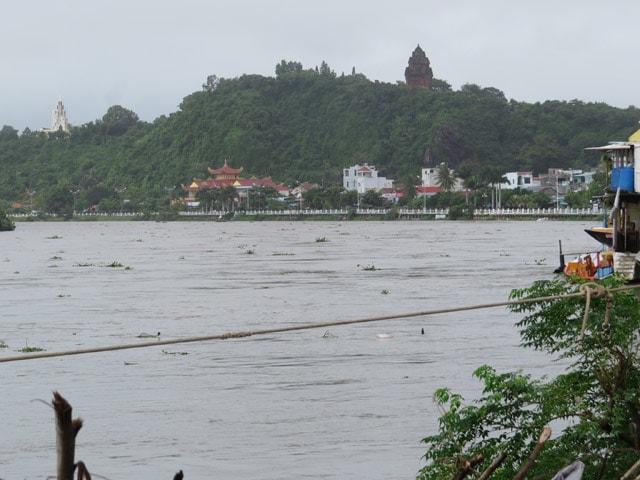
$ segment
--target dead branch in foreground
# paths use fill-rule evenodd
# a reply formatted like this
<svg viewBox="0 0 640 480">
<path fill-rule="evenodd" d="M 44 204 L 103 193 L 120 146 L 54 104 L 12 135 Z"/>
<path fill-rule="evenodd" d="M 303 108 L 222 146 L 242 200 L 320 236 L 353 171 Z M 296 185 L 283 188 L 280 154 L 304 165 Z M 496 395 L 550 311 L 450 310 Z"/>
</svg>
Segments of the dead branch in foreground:
<svg viewBox="0 0 640 480">
<path fill-rule="evenodd" d="M 520 471 L 514 478 L 513 480 L 522 480 L 526 474 L 528 470 L 532 467 L 535 461 L 541 452 L 545 444 L 550 437 L 552 432 L 550 426 L 545 426 L 534 449 L 529 458 Z"/>
<path fill-rule="evenodd" d="M 470 460 L 458 460 L 457 472 L 453 480 L 463 480 L 467 475 L 473 471 L 475 467 L 484 461 L 484 457 L 481 455 L 476 455 Z"/>
<path fill-rule="evenodd" d="M 54 408 L 56 416 L 56 438 L 57 460 L 57 480 L 73 480 L 73 475 L 75 467 L 74 459 L 75 451 L 75 440 L 78 433 L 82 426 L 83 422 L 81 418 L 72 419 L 72 406 L 56 391 L 54 391 L 52 404 Z"/>
<path fill-rule="evenodd" d="M 80 461 L 74 464 L 76 437 L 83 424 L 82 418 L 72 419 L 72 408 L 68 401 L 56 391 L 54 391 L 52 405 L 54 409 L 56 417 L 56 438 L 57 460 L 57 480 L 73 480 L 73 474 L 76 467 L 78 471 L 77 476 L 77 480 L 92 480 L 91 476 L 84 462 Z M 174 475 L 174 480 L 183 480 L 184 477 L 182 469 Z"/>
<path fill-rule="evenodd" d="M 487 480 L 499 467 L 503 462 L 506 458 L 506 453 L 502 452 L 493 460 L 490 466 L 486 469 L 478 479 L 479 480 Z"/>
</svg>

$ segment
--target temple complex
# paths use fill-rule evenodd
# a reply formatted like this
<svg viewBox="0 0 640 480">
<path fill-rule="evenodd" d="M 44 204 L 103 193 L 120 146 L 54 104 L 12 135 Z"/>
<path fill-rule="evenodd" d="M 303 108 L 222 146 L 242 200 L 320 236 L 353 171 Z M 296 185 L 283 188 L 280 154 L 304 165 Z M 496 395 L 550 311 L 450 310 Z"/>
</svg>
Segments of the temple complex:
<svg viewBox="0 0 640 480">
<path fill-rule="evenodd" d="M 69 124 L 67 119 L 65 107 L 60 99 L 57 104 L 56 108 L 53 113 L 53 118 L 52 125 L 51 129 L 43 128 L 43 131 L 47 133 L 58 132 L 69 132 Z"/>
<path fill-rule="evenodd" d="M 407 85 L 413 88 L 422 87 L 430 90 L 432 87 L 432 81 L 433 75 L 432 70 L 430 67 L 430 62 L 422 48 L 418 45 L 414 51 L 408 61 L 408 65 L 405 71 L 405 78 Z"/>
<path fill-rule="evenodd" d="M 278 194 L 285 196 L 289 194 L 289 189 L 285 186 L 277 185 L 269 176 L 261 179 L 254 177 L 248 179 L 240 177 L 244 167 L 236 168 L 231 168 L 225 158 L 223 167 L 216 169 L 208 168 L 209 174 L 213 176 L 205 180 L 199 179 L 195 179 L 187 186 L 182 184 L 182 189 L 187 195 L 184 201 L 189 206 L 193 206 L 197 192 L 202 189 L 209 189 L 222 188 L 231 186 L 237 189 L 240 202 L 247 198 L 249 190 L 256 187 L 273 187 L 280 193 Z"/>
</svg>

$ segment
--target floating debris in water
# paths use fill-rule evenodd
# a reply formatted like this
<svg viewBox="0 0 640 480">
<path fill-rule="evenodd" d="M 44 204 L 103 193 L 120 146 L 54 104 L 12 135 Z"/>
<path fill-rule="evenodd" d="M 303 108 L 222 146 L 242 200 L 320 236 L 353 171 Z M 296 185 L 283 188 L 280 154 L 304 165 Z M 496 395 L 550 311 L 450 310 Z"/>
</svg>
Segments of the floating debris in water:
<svg viewBox="0 0 640 480">
<path fill-rule="evenodd" d="M 190 353 L 186 352 L 171 352 L 166 350 L 162 350 L 162 353 L 166 355 L 187 355 Z"/>
<path fill-rule="evenodd" d="M 137 338 L 158 338 L 161 336 L 161 332 L 156 332 L 158 333 L 154 335 L 143 332 L 137 336 L 139 337 Z"/>
</svg>

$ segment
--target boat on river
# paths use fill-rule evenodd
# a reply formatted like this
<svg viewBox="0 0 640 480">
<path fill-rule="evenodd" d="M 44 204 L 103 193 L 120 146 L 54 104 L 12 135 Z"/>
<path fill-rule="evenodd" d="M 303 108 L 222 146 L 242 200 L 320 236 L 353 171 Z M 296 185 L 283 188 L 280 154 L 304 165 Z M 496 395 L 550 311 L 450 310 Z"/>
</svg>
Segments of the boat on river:
<svg viewBox="0 0 640 480">
<path fill-rule="evenodd" d="M 601 244 L 606 246 L 610 248 L 613 246 L 613 227 L 592 227 L 584 230 L 585 232 Z"/>
<path fill-rule="evenodd" d="M 581 254 L 577 256 L 564 267 L 563 272 L 570 277 L 576 275 L 589 280 L 599 280 L 608 277 L 614 273 L 613 266 L 614 266 L 613 257 L 613 252 L 607 251 L 590 252 Z"/>
<path fill-rule="evenodd" d="M 577 254 L 568 264 L 564 265 L 564 256 L 561 251 L 561 267 L 560 271 L 569 276 L 573 276 L 577 275 L 588 280 L 598 280 L 614 274 L 613 243 L 613 227 L 603 226 L 605 227 L 593 227 L 585 229 L 585 232 L 601 244 L 600 250 Z"/>
<path fill-rule="evenodd" d="M 603 199 L 604 204 L 608 207 L 609 213 L 605 218 L 602 227 L 593 227 L 584 231 L 600 243 L 602 250 L 578 255 L 566 264 L 561 250 L 561 265 L 559 270 L 569 275 L 576 275 L 590 279 L 601 279 L 614 273 L 622 276 L 630 281 L 640 280 L 640 129 L 625 142 L 612 142 L 603 146 L 586 148 L 586 150 L 600 152 L 607 167 L 608 180 Z"/>
</svg>

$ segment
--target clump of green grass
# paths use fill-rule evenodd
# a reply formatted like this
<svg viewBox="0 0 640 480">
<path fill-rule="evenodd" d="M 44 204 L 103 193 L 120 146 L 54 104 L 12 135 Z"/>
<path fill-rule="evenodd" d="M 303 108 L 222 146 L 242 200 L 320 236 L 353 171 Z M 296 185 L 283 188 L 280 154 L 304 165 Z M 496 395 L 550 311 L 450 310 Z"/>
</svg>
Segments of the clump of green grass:
<svg viewBox="0 0 640 480">
<path fill-rule="evenodd" d="M 329 242 L 329 240 L 325 237 L 318 237 L 317 239 L 316 237 L 316 242 L 321 243 L 325 242 Z"/>
<path fill-rule="evenodd" d="M 256 252 L 252 249 L 248 249 L 247 251 L 246 249 L 246 254 L 247 254 L 251 255 L 255 253 Z"/>
<path fill-rule="evenodd" d="M 116 260 L 111 263 L 106 265 L 106 267 L 116 268 L 120 268 L 124 265 Z"/>
<path fill-rule="evenodd" d="M 54 236 L 46 237 L 48 239 L 60 239 L 63 237 L 56 235 L 52 235 Z"/>
<path fill-rule="evenodd" d="M 4 341 L 0 341 L 0 348 L 8 348 L 8 346 Z"/>
<path fill-rule="evenodd" d="M 90 267 L 94 265 L 90 263 L 89 263 L 77 263 L 73 266 L 80 267 Z"/>
<path fill-rule="evenodd" d="M 45 349 L 38 347 L 30 347 L 27 342 L 24 347 L 20 350 L 23 353 L 28 353 L 41 352 L 45 350 Z"/>
<path fill-rule="evenodd" d="M 389 294 L 389 290 L 385 289 L 384 288 L 381 292 L 381 294 L 385 295 Z"/>
<path fill-rule="evenodd" d="M 275 252 L 271 255 L 276 256 L 292 256 L 295 254 L 291 253 L 279 252 Z"/>
</svg>

